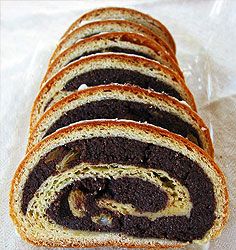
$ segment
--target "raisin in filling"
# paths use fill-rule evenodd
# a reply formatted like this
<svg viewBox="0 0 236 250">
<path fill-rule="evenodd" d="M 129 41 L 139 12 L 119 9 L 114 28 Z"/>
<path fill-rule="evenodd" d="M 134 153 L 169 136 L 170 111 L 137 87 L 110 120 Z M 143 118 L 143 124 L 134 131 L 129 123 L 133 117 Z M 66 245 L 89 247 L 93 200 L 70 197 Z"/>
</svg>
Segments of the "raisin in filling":
<svg viewBox="0 0 236 250">
<path fill-rule="evenodd" d="M 95 178 L 97 179 L 87 178 L 80 181 L 76 181 L 62 190 L 58 195 L 56 199 L 47 210 L 48 216 L 59 224 L 60 224 L 69 228 L 80 230 L 90 230 L 95 231 L 101 228 L 105 231 L 117 231 L 117 227 L 121 225 L 121 221 L 125 217 L 121 215 L 104 208 L 98 206 L 96 201 L 103 199 L 111 199 L 124 204 L 132 204 L 138 211 L 145 212 L 156 212 L 166 207 L 168 198 L 164 191 L 153 184 L 137 178 L 124 177 L 116 179 Z M 69 193 L 73 190 L 78 190 L 78 189 L 82 191 L 84 195 L 83 199 L 85 214 L 79 218 L 71 213 L 68 201 Z M 78 203 L 78 209 L 81 209 L 81 199 Z M 95 216 L 99 216 L 97 221 L 92 221 Z M 86 223 L 82 222 L 86 221 Z"/>
</svg>

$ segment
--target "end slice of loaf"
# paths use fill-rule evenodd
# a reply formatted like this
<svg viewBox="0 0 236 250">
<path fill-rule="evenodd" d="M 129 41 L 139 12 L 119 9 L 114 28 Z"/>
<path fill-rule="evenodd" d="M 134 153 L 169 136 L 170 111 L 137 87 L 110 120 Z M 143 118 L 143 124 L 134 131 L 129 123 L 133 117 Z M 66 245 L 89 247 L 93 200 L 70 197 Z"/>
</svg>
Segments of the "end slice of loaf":
<svg viewBox="0 0 236 250">
<path fill-rule="evenodd" d="M 133 9 L 113 7 L 105 7 L 107 8 L 102 8 L 93 10 L 84 14 L 71 25 L 64 35 L 64 36 L 71 32 L 78 27 L 79 27 L 85 23 L 98 20 L 121 19 L 127 20 L 144 26 L 151 30 L 156 34 L 162 38 L 172 49 L 175 54 L 176 49 L 174 40 L 167 28 L 159 21 L 148 15 Z"/>
</svg>

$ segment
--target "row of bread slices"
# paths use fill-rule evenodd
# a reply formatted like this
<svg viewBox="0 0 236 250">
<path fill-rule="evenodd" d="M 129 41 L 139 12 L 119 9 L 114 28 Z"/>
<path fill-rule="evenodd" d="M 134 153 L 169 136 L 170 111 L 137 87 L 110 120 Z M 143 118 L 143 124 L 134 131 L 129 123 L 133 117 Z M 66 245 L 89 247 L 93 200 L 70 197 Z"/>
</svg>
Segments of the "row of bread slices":
<svg viewBox="0 0 236 250">
<path fill-rule="evenodd" d="M 29 148 L 33 146 L 45 136 L 49 134 L 48 129 L 52 132 L 59 128 L 81 120 L 102 119 L 128 119 L 147 122 L 154 125 L 159 126 L 186 137 L 203 148 L 213 157 L 213 150 L 208 129 L 197 115 L 194 99 L 185 83 L 183 74 L 175 56 L 175 46 L 172 36 L 162 24 L 148 16 L 132 10 L 124 9 L 114 9 L 106 8 L 89 12 L 77 20 L 68 30 L 60 41 L 50 60 L 48 69 L 41 84 L 41 89 L 35 101 L 31 116 Z M 130 108 L 120 112 L 117 102 L 137 103 L 137 110 Z M 94 106 L 92 111 L 77 117 L 74 114 L 79 107 L 88 108 L 92 102 Z M 113 112 L 108 112 L 103 108 L 106 102 Z"/>
<path fill-rule="evenodd" d="M 214 152 L 208 129 L 197 113 L 194 99 L 185 82 L 183 74 L 178 64 L 175 54 L 176 50 L 174 41 L 168 30 L 158 21 L 147 15 L 134 10 L 121 8 L 103 8 L 86 13 L 73 23 L 62 38 L 50 59 L 48 68 L 41 84 L 41 88 L 35 100 L 31 114 L 30 133 L 26 157 L 19 166 L 12 184 L 11 209 L 11 215 L 22 237 L 33 243 L 40 245 L 63 246 L 88 246 L 111 245 L 144 247 L 169 246 L 177 246 L 192 242 L 205 242 L 219 234 L 227 217 L 228 202 L 224 176 L 212 159 Z M 167 232 L 161 236 L 133 234 L 128 231 L 121 230 L 122 235 L 94 234 L 93 239 L 85 234 L 80 237 L 76 237 L 71 230 L 65 230 L 53 224 L 58 236 L 46 221 L 40 232 L 27 225 L 34 223 L 36 206 L 33 202 L 36 194 L 44 193 L 40 179 L 47 180 L 47 170 L 44 174 L 31 170 L 39 167 L 38 163 L 57 147 L 78 140 L 112 136 L 125 137 L 149 143 L 157 136 L 156 144 L 161 147 L 166 147 L 198 163 L 213 184 L 216 204 L 214 214 L 215 218 L 201 236 L 190 235 L 187 239 L 169 236 Z M 39 184 L 34 184 L 39 190 L 33 190 L 29 180 L 33 178 L 33 173 Z M 52 153 L 49 162 L 54 162 L 57 154 Z M 91 155 L 91 163 L 108 163 L 98 159 L 93 162 Z M 116 163 L 113 155 L 106 155 L 107 159 L 111 159 Z M 136 239 L 126 235 L 140 236 Z M 108 231 L 101 227 L 98 231 Z"/>
</svg>

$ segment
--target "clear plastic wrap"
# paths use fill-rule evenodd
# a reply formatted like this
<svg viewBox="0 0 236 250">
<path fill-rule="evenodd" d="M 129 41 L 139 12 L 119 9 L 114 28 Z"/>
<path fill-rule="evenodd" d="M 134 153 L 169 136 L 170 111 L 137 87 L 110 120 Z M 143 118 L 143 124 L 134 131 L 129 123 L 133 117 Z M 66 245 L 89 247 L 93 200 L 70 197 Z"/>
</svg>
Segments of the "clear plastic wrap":
<svg viewBox="0 0 236 250">
<path fill-rule="evenodd" d="M 8 197 L 11 179 L 19 162 L 24 156 L 28 133 L 29 119 L 31 107 L 39 89 L 39 85 L 47 66 L 48 60 L 59 39 L 70 24 L 84 12 L 92 8 L 108 6 L 119 6 L 132 7 L 150 14 L 165 24 L 172 33 L 177 45 L 177 57 L 186 79 L 188 85 L 194 95 L 198 107 L 198 111 L 210 129 L 215 148 L 215 160 L 222 168 L 228 180 L 231 203 L 231 215 L 228 225 L 220 237 L 210 243 L 203 246 L 189 246 L 188 249 L 235 249 L 236 243 L 236 170 L 235 166 L 236 160 L 236 60 L 236 33 L 235 29 L 236 21 L 235 11 L 236 7 L 236 1 L 225 0 L 205 1 L 186 0 L 146 1 L 137 1 L 8 1 L 3 2 L 1 12 L 1 52 L 2 56 L 1 75 L 1 108 L 0 112 L 1 134 L 1 157 L 0 180 L 1 199 L 0 203 L 1 225 L 0 249 L 26 250 L 35 248 L 20 240 L 9 217 L 8 204 Z"/>
</svg>

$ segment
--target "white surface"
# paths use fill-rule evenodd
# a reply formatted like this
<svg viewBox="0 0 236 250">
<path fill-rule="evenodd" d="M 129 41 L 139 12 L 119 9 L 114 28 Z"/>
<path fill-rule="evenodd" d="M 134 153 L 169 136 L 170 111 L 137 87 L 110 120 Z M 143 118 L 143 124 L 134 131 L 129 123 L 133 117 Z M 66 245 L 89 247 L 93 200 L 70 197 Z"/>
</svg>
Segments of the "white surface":
<svg viewBox="0 0 236 250">
<path fill-rule="evenodd" d="M 8 214 L 8 197 L 10 182 L 18 163 L 24 156 L 28 130 L 30 109 L 39 88 L 40 81 L 46 69 L 48 59 L 57 41 L 69 25 L 85 11 L 92 8 L 111 5 L 116 6 L 131 6 L 148 13 L 161 20 L 169 29 L 176 40 L 179 62 L 185 74 L 187 83 L 195 96 L 199 112 L 210 127 L 215 144 L 216 160 L 222 168 L 228 178 L 231 200 L 231 218 L 221 237 L 210 243 L 209 249 L 236 249 L 236 172 L 235 168 L 236 158 L 236 138 L 235 134 L 236 108 L 236 24 L 236 1 L 197 1 L 193 0 L 137 1 L 106 1 L 101 1 L 10 1 L 1 2 L 1 97 L 0 115 L 1 133 L 0 137 L 1 147 L 0 188 L 1 192 L 0 209 L 1 218 L 0 227 L 0 249 L 18 250 L 36 249 L 22 241 L 16 233 Z"/>
</svg>

